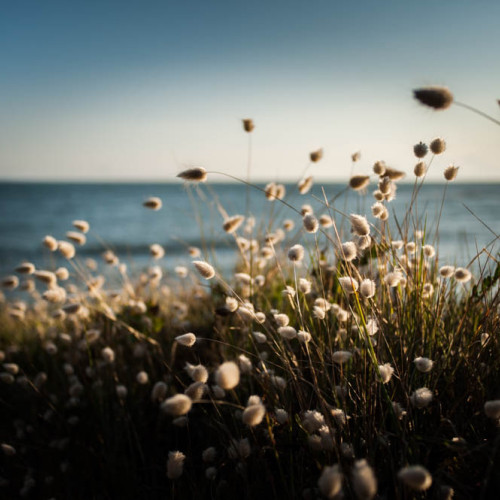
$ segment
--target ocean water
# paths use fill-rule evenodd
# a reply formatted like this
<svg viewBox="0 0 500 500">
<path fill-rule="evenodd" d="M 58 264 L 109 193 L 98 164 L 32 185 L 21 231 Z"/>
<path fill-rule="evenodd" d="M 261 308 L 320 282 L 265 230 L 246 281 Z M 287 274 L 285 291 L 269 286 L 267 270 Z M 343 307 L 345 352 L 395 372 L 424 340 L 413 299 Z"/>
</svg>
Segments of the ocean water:
<svg viewBox="0 0 500 500">
<path fill-rule="evenodd" d="M 234 240 L 222 230 L 223 213 L 230 215 L 249 212 L 256 218 L 256 229 L 262 233 L 271 220 L 275 229 L 288 217 L 296 221 L 296 227 L 300 227 L 300 216 L 278 202 L 270 203 L 259 190 L 251 189 L 247 202 L 247 187 L 239 184 L 211 184 L 187 187 L 182 184 L 126 184 L 112 183 L 88 184 L 0 183 L 0 272 L 2 276 L 12 273 L 15 266 L 28 259 L 40 268 L 51 268 L 65 262 L 41 246 L 43 236 L 50 234 L 62 240 L 76 218 L 87 220 L 91 227 L 86 245 L 77 249 L 78 258 L 92 257 L 97 260 L 107 248 L 111 249 L 134 271 L 140 271 L 152 263 L 148 248 L 153 242 L 163 245 L 167 255 L 159 262 L 167 271 L 176 265 L 189 264 L 188 246 L 202 247 L 207 258 L 227 273 L 235 264 Z M 419 228 L 426 227 L 428 241 L 439 246 L 440 263 L 466 265 L 477 252 L 486 247 L 496 253 L 500 247 L 499 243 L 490 244 L 500 232 L 500 184 L 471 184 L 449 183 L 439 225 L 439 240 L 435 240 L 435 229 L 443 195 L 444 184 L 423 184 L 418 197 L 417 208 Z M 318 215 L 325 212 L 321 200 L 335 196 L 345 188 L 341 185 L 327 184 L 315 187 L 305 196 L 297 195 L 294 185 L 287 185 L 287 201 L 298 209 L 305 203 L 312 205 Z M 351 191 L 335 200 L 334 207 L 344 213 L 359 213 L 370 217 L 371 196 L 362 197 Z M 396 199 L 389 204 L 394 239 L 399 239 L 393 213 L 401 222 L 410 203 L 413 185 L 399 185 Z M 159 196 L 163 202 L 163 209 L 152 212 L 141 205 L 148 196 Z M 297 242 L 297 231 L 289 234 L 290 242 Z M 346 223 L 344 239 L 349 239 Z"/>
</svg>

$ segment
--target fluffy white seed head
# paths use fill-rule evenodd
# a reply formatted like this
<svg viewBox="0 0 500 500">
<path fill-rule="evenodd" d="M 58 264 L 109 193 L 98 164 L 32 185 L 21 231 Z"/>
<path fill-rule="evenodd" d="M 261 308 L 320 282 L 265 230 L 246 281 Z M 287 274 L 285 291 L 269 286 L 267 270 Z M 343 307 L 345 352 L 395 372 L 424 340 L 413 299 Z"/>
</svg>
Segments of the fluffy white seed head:
<svg viewBox="0 0 500 500">
<path fill-rule="evenodd" d="M 76 252 L 74 245 L 72 243 L 65 241 L 59 241 L 58 244 L 58 249 L 62 256 L 66 258 L 67 259 L 71 259 L 75 256 Z"/>
<path fill-rule="evenodd" d="M 333 361 L 338 364 L 343 364 L 350 360 L 352 356 L 352 352 L 340 350 L 333 353 L 332 358 Z"/>
<path fill-rule="evenodd" d="M 469 270 L 460 267 L 455 269 L 455 279 L 460 282 L 465 283 L 469 281 L 472 277 L 472 275 Z"/>
<path fill-rule="evenodd" d="M 289 340 L 293 339 L 297 337 L 297 334 L 296 329 L 290 326 L 283 326 L 278 328 L 278 333 L 281 337 L 286 339 Z"/>
<path fill-rule="evenodd" d="M 151 245 L 150 246 L 150 253 L 152 257 L 156 260 L 163 258 L 165 254 L 165 250 L 164 249 L 160 244 L 156 243 L 155 243 Z"/>
<path fill-rule="evenodd" d="M 308 233 L 315 233 L 318 231 L 319 227 L 319 223 L 316 217 L 312 214 L 306 214 L 303 218 L 303 225 L 305 229 Z"/>
<path fill-rule="evenodd" d="M 70 231 L 66 232 L 66 238 L 79 245 L 82 246 L 86 243 L 86 239 L 85 235 L 79 232 L 73 231 Z"/>
<path fill-rule="evenodd" d="M 452 277 L 455 271 L 455 267 L 450 265 L 444 265 L 446 266 L 442 266 L 439 270 L 440 275 L 444 278 L 448 278 Z"/>
<path fill-rule="evenodd" d="M 358 283 L 355 279 L 348 276 L 344 277 L 342 277 L 338 278 L 339 283 L 344 291 L 345 292 L 349 294 L 353 293 L 357 291 L 359 287 Z"/>
<path fill-rule="evenodd" d="M 405 467 L 399 470 L 398 474 L 398 478 L 406 485 L 410 488 L 416 491 L 424 491 L 428 489 L 432 484 L 432 477 L 428 470 L 422 466 L 418 465 L 414 465 Z"/>
<path fill-rule="evenodd" d="M 48 236 L 45 236 L 42 242 L 44 246 L 50 250 L 51 251 L 56 251 L 58 247 L 58 243 L 56 239 L 50 235 L 46 235 Z"/>
<path fill-rule="evenodd" d="M 296 244 L 289 249 L 288 254 L 288 259 L 293 262 L 299 262 L 303 260 L 304 256 L 304 248 L 301 244 Z"/>
<path fill-rule="evenodd" d="M 184 462 L 186 457 L 182 452 L 178 451 L 170 451 L 167 462 L 167 477 L 170 479 L 177 479 L 182 475 L 183 471 Z"/>
<path fill-rule="evenodd" d="M 302 180 L 298 183 L 298 187 L 299 193 L 303 195 L 310 191 L 313 185 L 313 178 L 312 176 L 308 176 Z"/>
<path fill-rule="evenodd" d="M 492 419 L 496 419 L 496 420 L 500 419 L 500 400 L 489 400 L 491 401 L 487 401 L 484 405 L 484 411 L 487 417 Z"/>
<path fill-rule="evenodd" d="M 382 381 L 383 385 L 384 384 L 388 383 L 391 379 L 394 372 L 394 368 L 392 367 L 390 363 L 386 363 L 382 365 L 379 365 L 378 367 Z"/>
<path fill-rule="evenodd" d="M 151 400 L 154 402 L 161 402 L 165 400 L 167 392 L 167 387 L 166 383 L 162 381 L 159 381 L 154 384 L 151 394 Z"/>
<path fill-rule="evenodd" d="M 433 394 L 427 387 L 423 387 L 414 391 L 410 397 L 411 404 L 417 408 L 424 408 L 428 406 L 432 402 L 433 398 Z"/>
<path fill-rule="evenodd" d="M 416 164 L 414 168 L 414 173 L 417 178 L 421 178 L 422 177 L 426 174 L 427 170 L 427 166 L 426 166 L 425 162 L 421 161 Z"/>
<path fill-rule="evenodd" d="M 245 217 L 242 215 L 235 215 L 226 219 L 223 224 L 223 228 L 225 232 L 231 234 L 235 232 L 241 225 L 244 221 Z"/>
<path fill-rule="evenodd" d="M 343 243 L 341 246 L 341 250 L 339 253 L 341 258 L 346 261 L 349 262 L 355 259 L 357 255 L 357 248 L 355 243 L 351 241 L 350 241 Z"/>
<path fill-rule="evenodd" d="M 215 271 L 213 267 L 211 265 L 204 261 L 193 261 L 193 263 L 196 269 L 201 276 L 207 280 L 213 278 L 215 275 Z"/>
<path fill-rule="evenodd" d="M 206 383 L 209 375 L 206 367 L 200 364 L 196 365 L 193 365 L 187 362 L 185 368 L 186 371 L 190 377 L 194 382 L 201 382 Z"/>
<path fill-rule="evenodd" d="M 247 406 L 243 412 L 242 416 L 242 420 L 244 424 L 250 426 L 248 427 L 253 427 L 261 423 L 265 415 L 265 406 L 261 403 L 257 403 L 259 404 L 254 404 Z"/>
<path fill-rule="evenodd" d="M 351 230 L 352 232 L 359 236 L 367 236 L 370 232 L 370 228 L 368 222 L 366 218 L 360 215 L 354 214 L 350 214 Z"/>
<path fill-rule="evenodd" d="M 337 495 L 341 490 L 342 486 L 343 476 L 337 464 L 332 466 L 326 466 L 323 470 L 319 479 L 318 480 L 318 487 L 322 495 L 329 499 L 331 499 Z"/>
<path fill-rule="evenodd" d="M 170 415 L 175 416 L 181 416 L 187 414 L 190 410 L 192 406 L 192 401 L 187 395 L 183 394 L 177 394 L 169 398 L 164 401 L 161 406 L 162 411 Z"/>
<path fill-rule="evenodd" d="M 443 153 L 446 149 L 446 143 L 444 139 L 439 137 L 431 141 L 430 146 L 430 150 L 431 150 L 433 154 L 439 154 Z"/>
<path fill-rule="evenodd" d="M 216 384 L 226 391 L 232 389 L 238 385 L 240 378 L 240 372 L 237 364 L 231 361 L 227 361 L 220 365 L 215 374 L 215 378 Z"/>
<path fill-rule="evenodd" d="M 191 333 L 187 333 L 182 335 L 175 337 L 175 341 L 181 345 L 188 347 L 192 347 L 195 343 L 197 339 L 196 338 L 195 334 Z"/>
<path fill-rule="evenodd" d="M 377 480 L 374 471 L 367 461 L 363 459 L 355 462 L 352 471 L 352 484 L 355 495 L 359 500 L 371 500 L 376 495 L 378 486 L 377 485 Z"/>
<path fill-rule="evenodd" d="M 376 291 L 376 285 L 374 281 L 370 279 L 367 278 L 362 280 L 359 287 L 360 294 L 365 298 L 370 298 L 374 296 Z"/>
<path fill-rule="evenodd" d="M 424 357 L 416 357 L 414 361 L 417 370 L 423 373 L 427 373 L 431 371 L 433 366 L 434 362 L 428 358 Z"/>
</svg>

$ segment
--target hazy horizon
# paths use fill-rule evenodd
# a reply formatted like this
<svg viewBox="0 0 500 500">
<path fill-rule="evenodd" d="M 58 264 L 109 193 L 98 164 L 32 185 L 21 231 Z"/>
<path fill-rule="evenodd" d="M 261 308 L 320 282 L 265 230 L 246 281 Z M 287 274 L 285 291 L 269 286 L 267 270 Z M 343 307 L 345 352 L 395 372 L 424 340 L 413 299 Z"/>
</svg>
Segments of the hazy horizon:
<svg viewBox="0 0 500 500">
<path fill-rule="evenodd" d="M 187 165 L 196 165 L 246 178 L 248 138 L 241 125 L 242 118 L 252 118 L 257 126 L 252 134 L 252 180 L 296 181 L 307 164 L 309 152 L 323 147 L 325 158 L 307 171 L 320 182 L 346 181 L 351 173 L 370 174 L 373 163 L 379 160 L 405 172 L 410 183 L 415 162 L 412 145 L 441 136 L 447 141 L 447 151 L 433 161 L 427 180 L 440 182 L 444 168 L 450 164 L 461 166 L 457 182 L 500 182 L 497 157 L 500 152 L 499 127 L 457 106 L 438 113 L 419 105 L 412 97 L 413 88 L 434 84 L 448 86 L 458 100 L 470 104 L 498 118 L 500 66 L 493 64 L 500 52 L 497 21 L 500 17 L 500 3 L 494 1 L 438 3 L 427 0 L 413 4 L 391 0 L 375 4 L 366 0 L 355 3 L 289 1 L 238 3 L 225 1 L 201 2 L 150 1 L 139 4 L 128 1 L 66 3 L 60 0 L 41 2 L 32 0 L 4 5 L 0 22 L 0 54 L 3 63 L 0 78 L 0 180 L 26 181 L 169 182 Z M 362 159 L 353 166 L 349 157 L 360 150 Z"/>
</svg>

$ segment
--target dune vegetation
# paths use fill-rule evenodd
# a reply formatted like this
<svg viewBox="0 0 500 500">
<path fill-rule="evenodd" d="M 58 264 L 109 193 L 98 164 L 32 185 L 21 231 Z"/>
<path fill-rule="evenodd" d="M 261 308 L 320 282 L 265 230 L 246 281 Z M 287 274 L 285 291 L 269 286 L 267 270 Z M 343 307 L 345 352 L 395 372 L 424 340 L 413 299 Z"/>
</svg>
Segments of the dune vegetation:
<svg viewBox="0 0 500 500">
<path fill-rule="evenodd" d="M 262 202 L 275 205 L 275 218 L 257 221 L 249 213 L 229 214 L 219 205 L 222 228 L 233 238 L 239 264 L 231 275 L 222 273 L 204 249 L 188 248 L 191 265 L 166 274 L 160 263 L 165 249 L 157 244 L 150 248 L 156 264 L 133 276 L 112 250 L 104 251 L 101 262 L 79 258 L 78 250 L 92 229 L 86 221 L 75 221 L 63 240 L 48 235 L 40 245 L 43 253 L 60 252 L 68 264 L 43 270 L 26 261 L 3 279 L 4 295 L 0 304 L 0 497 L 5 498 L 87 499 L 244 498 L 353 498 L 494 498 L 500 490 L 500 371 L 499 266 L 497 240 L 464 263 L 442 262 L 434 243 L 440 227 L 429 227 L 418 203 L 419 191 L 434 158 L 446 150 L 445 140 L 439 138 L 415 145 L 413 200 L 404 213 L 395 213 L 390 206 L 403 173 L 378 161 L 370 173 L 345 179 L 349 195 L 369 199 L 370 213 L 346 213 L 331 194 L 325 193 L 322 213 L 314 213 L 307 201 L 314 178 L 304 175 L 295 186 L 300 204 L 293 204 L 281 183 L 255 186 L 245 179 L 249 189 L 260 191 Z M 179 173 L 190 193 L 210 197 L 211 172 L 197 166 Z M 428 92 L 421 100 L 430 107 L 449 106 L 450 97 L 442 101 Z M 443 204 L 447 186 L 460 172 L 452 164 L 444 170 Z M 145 210 L 162 210 L 161 198 L 141 199 Z M 255 126 L 249 118 L 243 122 L 243 132 L 251 134 Z M 110 286 L 103 276 L 113 273 L 120 286 Z M 310 153 L 310 164 L 321 161 L 322 150 Z"/>
</svg>

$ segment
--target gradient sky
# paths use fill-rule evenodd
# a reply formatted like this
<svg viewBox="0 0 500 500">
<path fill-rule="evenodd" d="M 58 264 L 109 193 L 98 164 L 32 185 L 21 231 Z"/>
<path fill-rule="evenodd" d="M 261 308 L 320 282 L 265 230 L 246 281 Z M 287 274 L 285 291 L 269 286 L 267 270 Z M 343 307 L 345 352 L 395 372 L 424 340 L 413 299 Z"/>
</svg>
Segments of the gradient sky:
<svg viewBox="0 0 500 500">
<path fill-rule="evenodd" d="M 257 125 L 252 137 L 254 179 L 297 180 L 306 165 L 309 152 L 323 146 L 325 158 L 309 170 L 315 177 L 327 180 L 347 179 L 351 171 L 350 154 L 361 150 L 362 158 L 353 171 L 367 174 L 377 159 L 411 174 L 415 161 L 412 145 L 441 135 L 448 143 L 448 151 L 434 161 L 428 177 L 441 180 L 443 168 L 451 163 L 461 166 L 460 180 L 500 180 L 500 127 L 456 106 L 436 113 L 412 100 L 412 88 L 438 83 L 450 87 L 458 100 L 476 106 L 499 119 L 500 77 L 500 1 L 401 1 L 272 0 L 96 1 L 2 1 L 0 30 L 0 179 L 45 180 L 170 180 L 186 165 L 199 165 L 245 177 L 248 137 L 242 130 L 240 118 L 252 117 Z"/>
</svg>

